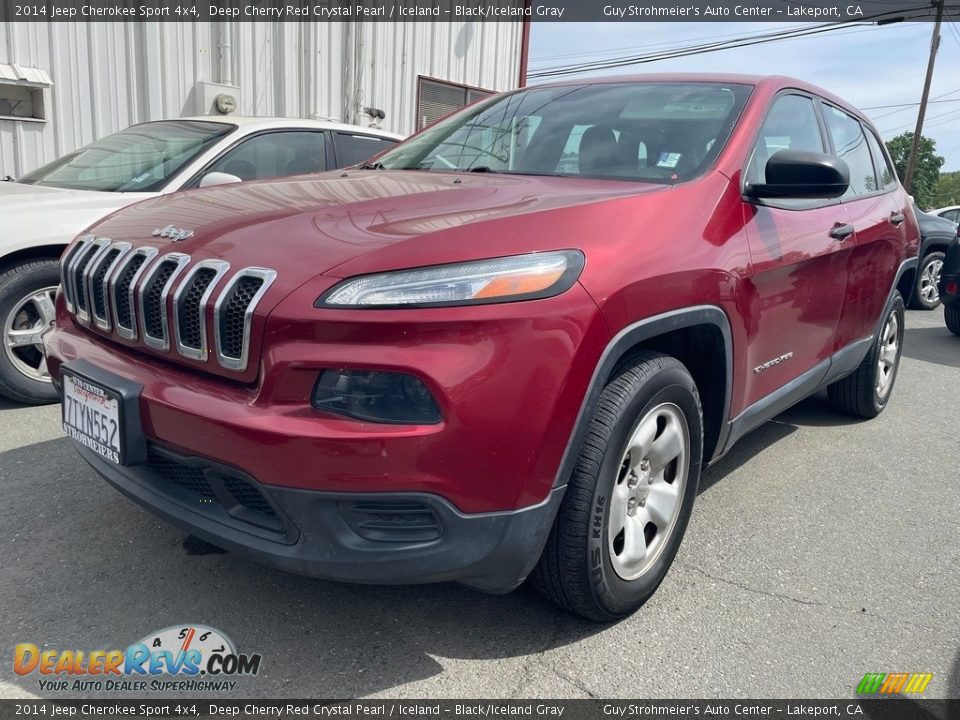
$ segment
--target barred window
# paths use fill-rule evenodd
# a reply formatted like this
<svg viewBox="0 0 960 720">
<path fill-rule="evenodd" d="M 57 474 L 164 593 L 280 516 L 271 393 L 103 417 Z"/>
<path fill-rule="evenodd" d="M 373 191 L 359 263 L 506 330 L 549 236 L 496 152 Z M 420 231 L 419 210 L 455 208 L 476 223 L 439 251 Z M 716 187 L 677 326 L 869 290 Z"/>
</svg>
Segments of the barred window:
<svg viewBox="0 0 960 720">
<path fill-rule="evenodd" d="M 432 124 L 441 118 L 478 100 L 496 94 L 491 91 L 420 77 L 419 82 L 417 110 L 417 130 L 422 129 Z"/>
</svg>

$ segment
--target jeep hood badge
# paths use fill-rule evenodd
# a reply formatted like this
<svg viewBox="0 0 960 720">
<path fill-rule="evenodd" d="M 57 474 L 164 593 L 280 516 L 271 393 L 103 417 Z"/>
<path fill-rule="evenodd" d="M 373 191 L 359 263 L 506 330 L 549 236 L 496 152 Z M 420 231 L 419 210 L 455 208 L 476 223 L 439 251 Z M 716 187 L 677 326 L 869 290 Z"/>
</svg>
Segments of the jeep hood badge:
<svg viewBox="0 0 960 720">
<path fill-rule="evenodd" d="M 172 225 L 167 225 L 166 227 L 159 229 L 155 229 L 152 234 L 155 237 L 162 237 L 171 239 L 174 242 L 185 240 L 193 235 L 193 230 L 178 228 Z"/>
</svg>

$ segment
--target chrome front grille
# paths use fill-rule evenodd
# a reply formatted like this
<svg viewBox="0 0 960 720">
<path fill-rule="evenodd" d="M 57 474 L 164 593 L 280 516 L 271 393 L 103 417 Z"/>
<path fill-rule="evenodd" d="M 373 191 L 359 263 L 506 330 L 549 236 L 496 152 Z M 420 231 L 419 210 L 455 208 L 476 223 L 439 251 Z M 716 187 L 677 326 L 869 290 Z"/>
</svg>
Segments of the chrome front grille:
<svg viewBox="0 0 960 720">
<path fill-rule="evenodd" d="M 154 247 L 133 248 L 130 243 L 86 236 L 70 248 L 61 262 L 61 279 L 67 308 L 81 324 L 92 325 L 108 333 L 112 329 L 122 338 L 132 341 L 139 340 L 154 350 L 169 351 L 174 344 L 178 354 L 205 363 L 211 354 L 208 338 L 208 323 L 213 323 L 217 362 L 224 368 L 241 372 L 247 367 L 253 311 L 276 277 L 275 271 L 258 267 L 243 268 L 233 275 L 214 299 L 218 286 L 229 271 L 229 263 L 219 260 L 204 260 L 191 265 L 191 256 L 177 252 L 162 254 Z M 167 313 L 169 300 L 172 304 L 171 313 Z"/>
</svg>

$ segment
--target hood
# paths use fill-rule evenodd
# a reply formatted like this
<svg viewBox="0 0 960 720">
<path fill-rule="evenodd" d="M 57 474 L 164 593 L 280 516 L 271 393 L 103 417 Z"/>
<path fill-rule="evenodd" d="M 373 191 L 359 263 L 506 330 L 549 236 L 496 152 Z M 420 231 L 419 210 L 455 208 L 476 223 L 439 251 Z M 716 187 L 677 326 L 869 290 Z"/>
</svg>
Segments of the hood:
<svg viewBox="0 0 960 720">
<path fill-rule="evenodd" d="M 658 191 L 666 187 L 639 183 L 552 177 L 378 170 L 325 173 L 321 175 L 217 187 L 174 194 L 139 203 L 91 229 L 98 235 L 189 254 L 194 259 L 219 258 L 228 260 L 234 268 L 262 266 L 278 270 L 277 288 L 289 291 L 321 273 L 341 277 L 338 267 L 357 257 L 381 257 L 393 267 L 422 265 L 421 253 L 432 263 L 496 256 L 498 243 L 509 243 L 509 252 L 518 253 L 556 247 L 555 232 L 532 233 L 528 222 L 523 236 L 518 239 L 515 219 L 611 199 Z M 193 233 L 179 242 L 153 236 L 153 232 L 168 226 Z"/>
<path fill-rule="evenodd" d="M 66 189 L 23 184 L 14 182 L 0 182 L 0 215 L 3 219 L 5 240 L 1 252 L 7 252 L 9 243 L 16 243 L 9 250 L 40 244 L 66 244 L 92 224 L 114 211 L 152 195 L 141 193 L 114 193 Z"/>
</svg>

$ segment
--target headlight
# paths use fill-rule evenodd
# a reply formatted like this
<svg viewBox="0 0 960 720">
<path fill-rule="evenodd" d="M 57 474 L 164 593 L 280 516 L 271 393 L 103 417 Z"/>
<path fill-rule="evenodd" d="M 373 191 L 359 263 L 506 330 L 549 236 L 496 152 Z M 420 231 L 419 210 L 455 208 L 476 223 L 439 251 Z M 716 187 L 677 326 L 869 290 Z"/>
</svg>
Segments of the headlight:
<svg viewBox="0 0 960 720">
<path fill-rule="evenodd" d="M 317 301 L 317 306 L 338 307 L 350 306 L 367 307 L 386 307 L 409 306 L 425 307 L 506 302 L 550 297 L 564 292 L 575 283 L 584 265 L 584 256 L 578 251 L 569 250 L 529 254 L 371 275 L 349 279 L 337 285 Z"/>
</svg>

